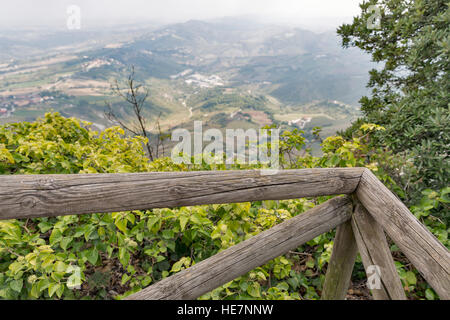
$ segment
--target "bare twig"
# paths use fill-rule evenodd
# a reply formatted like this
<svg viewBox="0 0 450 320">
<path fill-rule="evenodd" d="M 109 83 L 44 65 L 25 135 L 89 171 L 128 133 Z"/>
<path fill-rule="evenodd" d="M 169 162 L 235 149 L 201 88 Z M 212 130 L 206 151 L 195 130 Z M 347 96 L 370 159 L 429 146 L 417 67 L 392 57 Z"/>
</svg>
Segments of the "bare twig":
<svg viewBox="0 0 450 320">
<path fill-rule="evenodd" d="M 144 137 L 147 141 L 145 145 L 147 149 L 148 155 L 151 161 L 158 157 L 159 154 L 158 150 L 160 146 L 159 137 L 156 146 L 156 151 L 152 148 L 150 136 L 146 128 L 146 119 L 143 113 L 147 98 L 149 97 L 149 90 L 143 88 L 143 86 L 135 83 L 135 71 L 134 66 L 132 66 L 130 75 L 128 77 L 126 83 L 126 88 L 122 89 L 117 80 L 111 85 L 111 89 L 114 94 L 124 100 L 132 109 L 135 120 L 129 125 L 124 122 L 113 110 L 111 103 L 107 104 L 108 109 L 105 113 L 106 118 L 112 122 L 119 124 L 122 128 L 135 135 Z M 159 116 L 158 118 L 158 129 L 159 127 Z"/>
</svg>

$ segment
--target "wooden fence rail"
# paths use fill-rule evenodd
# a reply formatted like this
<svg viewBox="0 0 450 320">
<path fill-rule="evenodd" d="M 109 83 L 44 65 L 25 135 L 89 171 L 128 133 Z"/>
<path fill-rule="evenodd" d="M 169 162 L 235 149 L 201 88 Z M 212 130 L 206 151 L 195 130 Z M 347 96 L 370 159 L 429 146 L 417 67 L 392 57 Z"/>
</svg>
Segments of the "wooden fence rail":
<svg viewBox="0 0 450 320">
<path fill-rule="evenodd" d="M 0 219 L 28 218 L 89 213 L 101 213 L 158 208 L 163 208 L 211 204 L 245 202 L 263 200 L 278 200 L 327 195 L 348 194 L 354 192 L 364 171 L 359 168 L 343 169 L 317 169 L 280 171 L 273 175 L 263 175 L 258 171 L 216 171 L 116 174 L 39 175 L 16 175 L 0 176 Z"/>
<path fill-rule="evenodd" d="M 353 200 L 348 196 L 334 198 L 306 212 L 280 224 L 134 294 L 126 299 L 194 299 L 297 247 L 323 233 L 337 228 L 336 237 L 324 284 L 322 299 L 344 299 L 347 292 L 356 255 L 359 250 L 366 268 L 376 264 L 380 269 L 381 286 L 371 291 L 375 299 L 402 299 L 406 298 L 393 262 L 384 232 L 393 240 L 439 295 L 441 299 L 450 299 L 450 253 L 367 168 L 335 168 L 327 169 L 283 170 L 268 176 L 257 170 L 119 174 L 71 175 L 14 175 L 0 176 L 0 220 L 134 210 L 269 200 L 278 200 L 329 195 L 353 195 Z"/>
</svg>

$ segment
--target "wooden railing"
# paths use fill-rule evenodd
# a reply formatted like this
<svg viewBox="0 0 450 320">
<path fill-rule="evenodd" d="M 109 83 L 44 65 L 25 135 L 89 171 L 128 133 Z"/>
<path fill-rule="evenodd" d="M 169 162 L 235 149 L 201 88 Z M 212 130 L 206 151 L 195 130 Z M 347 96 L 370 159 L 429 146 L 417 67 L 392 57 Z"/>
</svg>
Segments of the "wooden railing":
<svg viewBox="0 0 450 320">
<path fill-rule="evenodd" d="M 119 211 L 270 200 L 278 200 L 329 195 L 341 195 L 215 255 L 132 295 L 126 299 L 194 299 L 305 243 L 321 234 L 337 228 L 332 254 L 327 271 L 321 299 L 344 299 L 348 289 L 354 264 L 358 250 L 366 269 L 370 266 L 379 266 L 381 287 L 371 290 L 374 299 L 406 299 L 402 286 L 391 255 L 385 233 L 389 236 L 439 295 L 441 299 L 450 299 L 450 252 L 411 213 L 367 168 L 338 168 L 327 169 L 284 170 L 272 175 L 264 175 L 257 171 L 206 171 L 198 172 L 74 175 L 9 175 L 0 177 L 0 219 L 13 219 L 78 214 L 115 212 Z"/>
</svg>

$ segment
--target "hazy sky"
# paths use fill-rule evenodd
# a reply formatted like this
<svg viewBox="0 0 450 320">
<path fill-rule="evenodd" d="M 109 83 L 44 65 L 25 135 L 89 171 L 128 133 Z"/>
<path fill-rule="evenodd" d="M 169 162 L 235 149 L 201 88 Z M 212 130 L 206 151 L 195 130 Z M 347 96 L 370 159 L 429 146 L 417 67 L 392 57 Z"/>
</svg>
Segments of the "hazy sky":
<svg viewBox="0 0 450 320">
<path fill-rule="evenodd" d="M 67 18 L 66 8 L 70 5 L 76 5 L 80 7 L 82 25 L 91 26 L 95 21 L 96 25 L 147 21 L 148 22 L 178 22 L 193 19 L 207 19 L 226 16 L 253 15 L 266 19 L 271 22 L 283 22 L 300 25 L 330 27 L 348 20 L 359 13 L 358 3 L 363 0 L 12 0 L 0 0 L 0 27 L 54 26 L 65 26 Z"/>
</svg>

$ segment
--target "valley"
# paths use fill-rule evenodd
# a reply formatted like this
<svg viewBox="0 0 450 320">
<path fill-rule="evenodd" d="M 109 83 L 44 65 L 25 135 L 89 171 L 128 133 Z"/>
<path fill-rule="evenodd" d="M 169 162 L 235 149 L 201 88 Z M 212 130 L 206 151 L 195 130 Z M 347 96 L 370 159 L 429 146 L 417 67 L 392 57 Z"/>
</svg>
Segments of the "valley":
<svg viewBox="0 0 450 320">
<path fill-rule="evenodd" d="M 20 46 L 11 39 L 6 44 L 0 33 L 0 46 L 9 48 L 0 56 L 0 123 L 23 121 L 32 121 L 50 111 L 57 111 L 66 116 L 73 116 L 91 122 L 96 129 L 101 130 L 113 124 L 104 115 L 106 104 L 110 104 L 126 123 L 132 118 L 123 101 L 112 95 L 110 85 L 127 79 L 131 66 L 135 67 L 137 81 L 151 91 L 145 111 L 150 131 L 155 129 L 154 123 L 158 118 L 163 131 L 181 127 L 189 127 L 194 120 L 202 120 L 208 127 L 229 128 L 260 127 L 273 124 L 280 126 L 310 130 L 317 125 L 323 128 L 322 135 L 327 136 L 346 127 L 359 116 L 358 98 L 366 93 L 367 72 L 373 66 L 367 57 L 355 51 L 341 49 L 334 32 L 316 33 L 301 29 L 267 25 L 230 18 L 211 21 L 193 21 L 160 27 L 136 29 L 123 28 L 113 36 L 106 37 L 103 32 L 71 35 L 72 43 L 67 38 L 68 32 L 49 36 L 48 47 L 28 48 L 29 56 L 22 50 L 17 57 L 5 54 Z"/>
</svg>

